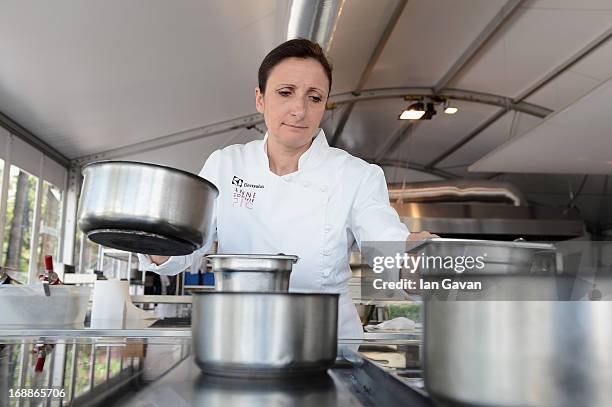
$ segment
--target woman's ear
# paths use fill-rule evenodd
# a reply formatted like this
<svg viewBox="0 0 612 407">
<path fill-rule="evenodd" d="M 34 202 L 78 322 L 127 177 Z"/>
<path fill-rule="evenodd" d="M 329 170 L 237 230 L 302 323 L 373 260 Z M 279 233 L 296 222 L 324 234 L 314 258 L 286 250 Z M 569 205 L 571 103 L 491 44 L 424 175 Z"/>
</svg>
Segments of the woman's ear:
<svg viewBox="0 0 612 407">
<path fill-rule="evenodd" d="M 261 92 L 259 87 L 255 87 L 256 99 L 256 108 L 259 113 L 263 114 L 264 112 L 264 106 L 263 93 Z"/>
</svg>

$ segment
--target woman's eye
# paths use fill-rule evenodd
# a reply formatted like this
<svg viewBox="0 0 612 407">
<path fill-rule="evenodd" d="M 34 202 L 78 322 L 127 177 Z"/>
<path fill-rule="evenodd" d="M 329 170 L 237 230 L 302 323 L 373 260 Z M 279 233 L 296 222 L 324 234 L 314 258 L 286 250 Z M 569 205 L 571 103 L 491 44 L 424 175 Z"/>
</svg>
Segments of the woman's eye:
<svg viewBox="0 0 612 407">
<path fill-rule="evenodd" d="M 278 91 L 278 92 L 281 96 L 286 97 L 290 95 L 291 93 L 290 91 L 284 90 L 280 90 L 282 91 Z"/>
<path fill-rule="evenodd" d="M 322 99 L 320 97 L 316 96 L 311 96 L 311 98 L 314 102 L 318 103 L 321 102 Z"/>
</svg>

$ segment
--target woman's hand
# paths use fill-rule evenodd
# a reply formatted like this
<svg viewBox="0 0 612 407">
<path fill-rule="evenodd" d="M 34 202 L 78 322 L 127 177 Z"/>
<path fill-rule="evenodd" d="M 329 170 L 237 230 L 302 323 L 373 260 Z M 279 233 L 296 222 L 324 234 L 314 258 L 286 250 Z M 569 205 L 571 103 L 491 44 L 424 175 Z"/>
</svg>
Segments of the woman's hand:
<svg viewBox="0 0 612 407">
<path fill-rule="evenodd" d="M 171 257 L 169 256 L 163 256 L 153 255 L 149 255 L 149 260 L 150 258 L 151 262 L 157 265 L 159 265 L 164 263 Z"/>
<path fill-rule="evenodd" d="M 435 238 L 439 238 L 439 236 L 426 231 L 422 231 L 420 232 L 410 233 L 406 241 L 406 251 L 409 252 L 413 250 L 419 246 L 424 242 L 429 239 Z M 414 270 L 400 269 L 400 279 L 409 280 L 413 281 L 415 287 L 419 287 L 420 273 L 419 269 Z M 422 290 L 418 288 L 413 289 L 406 289 L 404 290 L 407 294 L 412 295 L 422 295 Z"/>
<path fill-rule="evenodd" d="M 434 238 L 439 238 L 439 236 L 426 231 L 410 233 L 406 241 L 406 251 L 409 252 L 422 244 L 427 240 Z"/>
<path fill-rule="evenodd" d="M 426 231 L 422 231 L 420 232 L 412 233 L 408 236 L 407 241 L 420 241 L 427 240 L 433 238 L 439 238 L 439 236 Z"/>
</svg>

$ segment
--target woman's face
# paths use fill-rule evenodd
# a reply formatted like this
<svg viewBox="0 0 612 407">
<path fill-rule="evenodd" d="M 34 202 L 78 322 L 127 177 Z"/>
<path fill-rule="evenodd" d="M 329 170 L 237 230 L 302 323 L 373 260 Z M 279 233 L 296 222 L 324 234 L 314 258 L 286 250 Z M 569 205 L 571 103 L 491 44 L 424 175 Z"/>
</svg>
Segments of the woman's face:
<svg viewBox="0 0 612 407">
<path fill-rule="evenodd" d="M 268 76 L 265 94 L 261 93 L 260 89 L 256 87 L 256 106 L 258 111 L 263 114 L 268 131 L 268 137 L 288 148 L 299 148 L 310 143 L 317 132 L 324 113 L 328 96 L 329 82 L 324 70 L 320 63 L 313 59 L 289 58 L 282 61 L 273 68 Z"/>
</svg>

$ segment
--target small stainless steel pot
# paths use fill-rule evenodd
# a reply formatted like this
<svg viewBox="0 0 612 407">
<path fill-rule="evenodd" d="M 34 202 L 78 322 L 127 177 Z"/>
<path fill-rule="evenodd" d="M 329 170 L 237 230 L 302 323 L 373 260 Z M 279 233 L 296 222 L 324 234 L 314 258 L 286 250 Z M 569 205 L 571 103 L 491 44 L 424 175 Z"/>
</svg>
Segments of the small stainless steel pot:
<svg viewBox="0 0 612 407">
<path fill-rule="evenodd" d="M 273 293 L 255 292 L 196 292 L 193 299 L 192 324 L 192 335 L 195 359 L 204 373 L 223 376 L 260 378 L 297 376 L 321 373 L 333 365 L 337 352 L 338 294 Z"/>
<path fill-rule="evenodd" d="M 293 264 L 298 261 L 298 257 L 290 255 L 268 255 L 220 254 L 206 256 L 212 264 L 212 270 L 215 275 L 215 290 L 221 291 L 278 292 L 287 292 L 289 288 L 290 276 Z"/>
<path fill-rule="evenodd" d="M 85 166 L 83 170 L 84 179 L 79 204 L 79 228 L 94 242 L 110 247 L 133 252 L 162 255 L 187 255 L 204 244 L 211 232 L 211 224 L 214 201 L 218 194 L 217 188 L 206 180 L 193 174 L 167 167 L 143 163 L 120 161 L 102 161 Z"/>
</svg>

